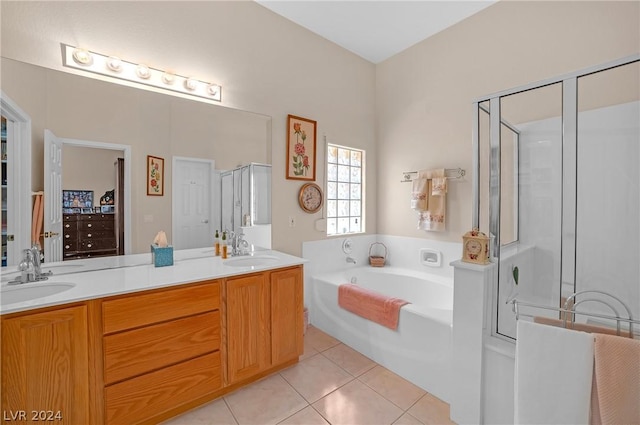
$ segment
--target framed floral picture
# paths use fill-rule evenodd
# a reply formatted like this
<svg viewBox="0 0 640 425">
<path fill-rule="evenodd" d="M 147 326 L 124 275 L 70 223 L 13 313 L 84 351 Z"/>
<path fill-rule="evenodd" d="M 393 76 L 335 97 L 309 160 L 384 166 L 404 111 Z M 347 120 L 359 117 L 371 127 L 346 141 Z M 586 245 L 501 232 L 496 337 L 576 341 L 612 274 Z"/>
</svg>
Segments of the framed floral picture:
<svg viewBox="0 0 640 425">
<path fill-rule="evenodd" d="M 164 190 L 164 160 L 165 159 L 149 155 L 147 157 L 147 195 L 156 196 L 163 196 Z"/>
<path fill-rule="evenodd" d="M 291 115 L 288 115 L 287 134 L 287 159 L 286 178 L 294 180 L 306 180 L 315 181 L 316 177 L 316 121 Z"/>
</svg>

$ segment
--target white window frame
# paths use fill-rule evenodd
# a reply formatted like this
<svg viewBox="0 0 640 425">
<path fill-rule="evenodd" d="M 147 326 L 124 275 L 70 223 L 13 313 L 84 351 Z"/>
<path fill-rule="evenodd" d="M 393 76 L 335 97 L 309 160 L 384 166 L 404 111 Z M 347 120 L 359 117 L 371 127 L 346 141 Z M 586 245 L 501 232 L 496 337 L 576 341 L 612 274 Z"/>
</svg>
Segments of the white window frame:
<svg viewBox="0 0 640 425">
<path fill-rule="evenodd" d="M 366 151 L 358 148 L 331 143 L 327 143 L 326 148 L 326 158 L 325 191 L 326 197 L 325 201 L 326 215 L 326 231 L 328 237 L 361 234 L 366 232 L 366 222 L 365 218 L 366 206 L 366 199 L 365 195 L 366 191 Z M 336 186 L 335 197 L 330 197 L 331 193 L 329 189 L 330 182 L 338 184 L 338 178 L 336 172 L 336 180 L 329 180 L 329 166 L 333 164 L 329 162 L 329 150 L 332 146 L 338 149 L 345 149 L 351 151 L 356 151 L 361 153 L 361 162 L 359 168 L 361 169 L 360 182 L 360 215 L 351 215 L 351 211 L 348 213 L 349 221 L 354 218 L 358 219 L 360 223 L 360 231 L 351 231 L 343 233 L 341 232 L 330 233 L 330 224 L 333 219 L 337 219 L 344 216 L 338 216 L 338 207 L 336 204 L 336 216 L 330 216 L 330 211 L 329 206 L 331 201 L 346 200 L 338 198 L 338 189 Z M 356 168 L 359 166 L 353 166 L 349 163 L 349 175 L 351 179 L 351 168 Z M 349 182 L 349 198 L 351 194 L 351 182 Z M 337 230 L 337 222 L 336 224 L 336 232 Z"/>
</svg>

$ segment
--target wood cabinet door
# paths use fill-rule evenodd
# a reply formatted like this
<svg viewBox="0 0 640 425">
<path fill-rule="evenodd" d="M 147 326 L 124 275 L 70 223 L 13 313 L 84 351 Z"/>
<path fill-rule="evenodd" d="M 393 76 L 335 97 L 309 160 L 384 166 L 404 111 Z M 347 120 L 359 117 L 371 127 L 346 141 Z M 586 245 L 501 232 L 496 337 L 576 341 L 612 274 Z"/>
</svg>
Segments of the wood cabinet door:
<svg viewBox="0 0 640 425">
<path fill-rule="evenodd" d="M 77 306 L 63 309 L 21 316 L 2 320 L 2 399 L 3 423 L 16 422 L 22 424 L 28 424 L 45 422 L 52 423 L 85 425 L 90 423 L 89 410 L 89 387 L 87 306 Z M 16 416 L 24 412 L 24 420 Z"/>
<path fill-rule="evenodd" d="M 277 365 L 299 357 L 303 352 L 303 291 L 302 272 L 301 267 L 272 272 L 270 276 L 271 284 L 271 331 L 272 335 L 271 348 L 272 365 Z"/>
<path fill-rule="evenodd" d="M 227 325 L 227 362 L 229 385 L 250 377 L 268 368 L 270 364 L 270 340 L 269 329 L 270 319 L 269 286 L 265 274 L 259 274 L 228 279 L 226 283 Z"/>
</svg>

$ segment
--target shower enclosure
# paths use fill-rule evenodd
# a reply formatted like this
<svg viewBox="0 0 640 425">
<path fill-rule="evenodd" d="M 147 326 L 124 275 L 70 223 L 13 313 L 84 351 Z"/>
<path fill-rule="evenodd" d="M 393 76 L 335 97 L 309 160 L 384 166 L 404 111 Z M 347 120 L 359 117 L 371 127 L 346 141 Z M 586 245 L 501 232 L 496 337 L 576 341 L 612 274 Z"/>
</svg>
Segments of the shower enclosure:
<svg viewBox="0 0 640 425">
<path fill-rule="evenodd" d="M 497 279 L 494 283 L 494 334 L 507 338 L 515 338 L 515 318 L 508 301 L 515 297 L 522 301 L 559 308 L 574 291 L 599 290 L 612 294 L 626 303 L 636 318 L 640 316 L 640 107 L 640 54 L 613 62 L 560 77 L 483 97 L 474 102 L 474 225 L 491 237 L 491 260 L 498 263 Z M 584 308 L 594 313 L 611 314 L 596 303 L 585 303 Z M 549 317 L 558 319 L 558 313 L 548 312 Z"/>
</svg>

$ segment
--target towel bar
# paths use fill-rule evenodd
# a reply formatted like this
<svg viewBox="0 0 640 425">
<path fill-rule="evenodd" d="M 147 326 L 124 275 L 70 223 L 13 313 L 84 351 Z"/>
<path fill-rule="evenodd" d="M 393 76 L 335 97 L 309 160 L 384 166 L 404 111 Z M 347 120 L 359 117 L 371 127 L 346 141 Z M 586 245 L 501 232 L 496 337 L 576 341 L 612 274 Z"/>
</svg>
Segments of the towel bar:
<svg viewBox="0 0 640 425">
<path fill-rule="evenodd" d="M 576 314 L 597 318 L 612 320 L 616 321 L 616 334 L 620 336 L 621 328 L 621 323 L 628 323 L 629 327 L 628 331 L 631 336 L 634 336 L 633 328 L 633 324 L 640 325 L 640 320 L 634 319 L 630 309 L 625 303 L 616 297 L 603 291 L 593 290 L 586 290 L 577 292 L 569 296 L 562 307 L 552 307 L 544 305 L 529 303 L 515 299 L 509 301 L 512 305 L 512 309 L 516 316 L 516 321 L 521 317 L 530 317 L 534 318 L 538 316 L 530 314 L 526 314 L 520 311 L 520 307 L 528 307 L 556 311 L 561 314 L 562 319 L 565 329 L 569 321 L 573 326 Z M 613 311 L 614 315 L 608 315 L 581 311 L 577 311 L 575 307 L 585 302 L 597 302 L 603 304 Z M 586 298 L 576 301 L 577 297 L 587 294 L 595 294 L 605 295 L 618 302 L 626 311 L 627 317 L 622 317 L 618 312 L 616 308 L 612 306 L 610 302 L 595 298 Z M 569 315 L 572 318 L 568 319 Z"/>
<path fill-rule="evenodd" d="M 462 179 L 466 174 L 466 170 L 459 168 L 449 168 L 445 170 L 445 176 L 449 179 Z M 413 182 L 412 175 L 417 175 L 419 171 L 404 171 L 403 174 L 403 180 L 401 180 L 402 183 Z"/>
</svg>

